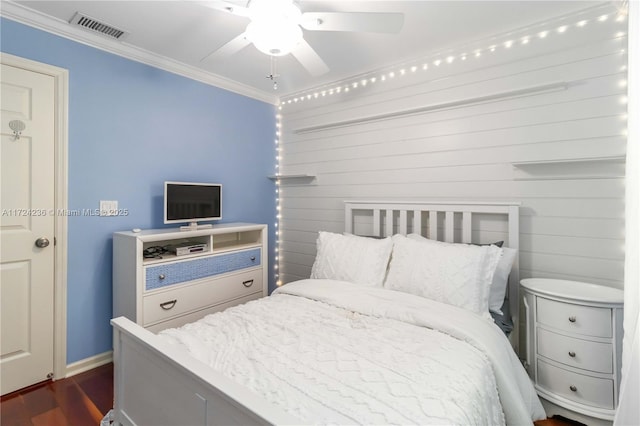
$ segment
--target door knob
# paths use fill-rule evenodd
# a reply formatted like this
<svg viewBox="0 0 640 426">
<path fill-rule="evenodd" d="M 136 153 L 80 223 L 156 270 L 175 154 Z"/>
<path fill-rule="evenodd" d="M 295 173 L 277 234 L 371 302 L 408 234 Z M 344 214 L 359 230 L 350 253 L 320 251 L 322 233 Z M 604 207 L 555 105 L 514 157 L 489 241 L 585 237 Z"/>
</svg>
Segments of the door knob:
<svg viewBox="0 0 640 426">
<path fill-rule="evenodd" d="M 50 243 L 50 241 L 45 237 L 40 237 L 42 238 L 38 238 L 35 242 L 36 247 L 40 248 L 44 248 L 48 246 Z"/>
</svg>

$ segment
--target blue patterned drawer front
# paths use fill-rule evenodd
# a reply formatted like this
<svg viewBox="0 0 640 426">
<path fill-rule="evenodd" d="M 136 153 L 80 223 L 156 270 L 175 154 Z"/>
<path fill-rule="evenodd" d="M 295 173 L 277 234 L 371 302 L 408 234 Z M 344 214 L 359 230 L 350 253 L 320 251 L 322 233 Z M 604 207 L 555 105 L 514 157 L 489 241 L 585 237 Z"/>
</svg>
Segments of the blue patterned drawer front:
<svg viewBox="0 0 640 426">
<path fill-rule="evenodd" d="M 257 248 L 251 250 L 208 257 L 187 261 L 155 266 L 146 268 L 146 277 L 145 290 L 151 290 L 171 285 L 234 271 L 255 266 L 261 265 L 261 250 Z"/>
</svg>

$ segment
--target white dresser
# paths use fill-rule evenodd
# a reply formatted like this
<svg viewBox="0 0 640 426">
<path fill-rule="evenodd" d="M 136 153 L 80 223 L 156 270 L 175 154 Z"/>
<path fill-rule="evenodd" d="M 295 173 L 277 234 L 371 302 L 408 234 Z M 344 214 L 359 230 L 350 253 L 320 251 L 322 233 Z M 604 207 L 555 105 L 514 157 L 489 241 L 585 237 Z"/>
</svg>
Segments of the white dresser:
<svg viewBox="0 0 640 426">
<path fill-rule="evenodd" d="M 119 232 L 113 234 L 113 317 L 124 316 L 154 332 L 192 322 L 208 314 L 267 295 L 268 289 L 267 268 L 267 225 L 259 224 L 231 223 L 216 225 L 212 228 L 183 231 L 176 229 L 165 229 Z M 190 253 L 178 255 L 168 252 L 149 257 L 170 246 L 195 246 Z"/>
<path fill-rule="evenodd" d="M 544 399 L 569 410 L 599 419 L 612 420 L 617 406 L 620 377 L 623 309 L 623 291 L 598 285 L 572 281 L 549 279 L 523 279 L 521 283 L 527 330 L 525 366 L 535 385 L 538 394 Z"/>
</svg>

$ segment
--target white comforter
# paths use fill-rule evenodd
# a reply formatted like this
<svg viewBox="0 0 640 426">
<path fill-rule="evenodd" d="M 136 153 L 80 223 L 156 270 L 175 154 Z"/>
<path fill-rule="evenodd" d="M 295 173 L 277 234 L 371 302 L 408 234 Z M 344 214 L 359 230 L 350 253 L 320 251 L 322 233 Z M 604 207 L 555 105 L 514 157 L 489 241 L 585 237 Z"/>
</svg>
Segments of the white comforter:
<svg viewBox="0 0 640 426">
<path fill-rule="evenodd" d="M 270 297 L 229 309 L 178 329 L 165 330 L 159 335 L 171 343 L 185 347 L 193 356 L 256 392 L 307 424 L 451 424 L 468 425 L 531 424 L 532 420 L 544 418 L 545 413 L 525 372 L 501 331 L 490 322 L 464 310 L 400 292 L 329 280 L 303 280 L 281 287 Z"/>
</svg>

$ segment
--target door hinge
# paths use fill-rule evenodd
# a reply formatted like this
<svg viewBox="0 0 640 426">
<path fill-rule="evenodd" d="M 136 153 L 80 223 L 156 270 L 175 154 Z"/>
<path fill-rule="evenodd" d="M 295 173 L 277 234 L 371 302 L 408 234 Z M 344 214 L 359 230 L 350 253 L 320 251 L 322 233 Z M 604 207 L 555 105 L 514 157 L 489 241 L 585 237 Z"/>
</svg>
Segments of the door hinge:
<svg viewBox="0 0 640 426">
<path fill-rule="evenodd" d="M 55 236 L 54 237 L 54 246 L 58 245 L 57 244 L 57 240 Z"/>
</svg>

